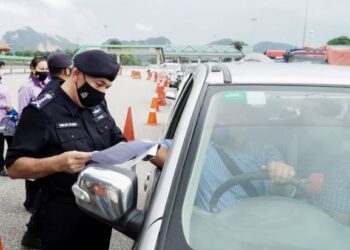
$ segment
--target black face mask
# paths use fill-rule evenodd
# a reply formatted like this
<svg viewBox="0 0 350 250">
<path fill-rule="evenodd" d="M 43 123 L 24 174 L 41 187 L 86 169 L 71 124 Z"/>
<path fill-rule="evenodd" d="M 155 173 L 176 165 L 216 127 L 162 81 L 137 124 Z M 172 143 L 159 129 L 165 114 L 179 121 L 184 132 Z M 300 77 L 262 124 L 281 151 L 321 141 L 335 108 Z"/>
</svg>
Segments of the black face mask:
<svg viewBox="0 0 350 250">
<path fill-rule="evenodd" d="M 44 72 L 46 71 L 42 72 L 38 71 L 35 73 L 35 76 L 39 81 L 44 82 L 45 80 L 48 76 L 48 72 Z"/>
<path fill-rule="evenodd" d="M 90 86 L 86 80 L 85 81 L 85 82 L 81 87 L 77 89 L 79 99 L 81 104 L 85 107 L 93 107 L 99 104 L 104 100 L 105 94 L 105 93 L 99 91 Z"/>
</svg>

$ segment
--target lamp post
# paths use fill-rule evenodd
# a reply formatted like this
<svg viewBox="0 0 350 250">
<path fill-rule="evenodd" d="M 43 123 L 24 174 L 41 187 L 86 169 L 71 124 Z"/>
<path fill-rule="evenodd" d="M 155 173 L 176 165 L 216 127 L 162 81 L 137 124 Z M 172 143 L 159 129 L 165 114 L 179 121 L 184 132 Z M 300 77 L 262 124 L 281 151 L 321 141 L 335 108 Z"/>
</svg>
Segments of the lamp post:
<svg viewBox="0 0 350 250">
<path fill-rule="evenodd" d="M 302 47 L 306 46 L 305 45 L 306 33 L 307 24 L 308 14 L 308 0 L 305 0 L 305 14 L 304 21 L 303 36 Z"/>
</svg>

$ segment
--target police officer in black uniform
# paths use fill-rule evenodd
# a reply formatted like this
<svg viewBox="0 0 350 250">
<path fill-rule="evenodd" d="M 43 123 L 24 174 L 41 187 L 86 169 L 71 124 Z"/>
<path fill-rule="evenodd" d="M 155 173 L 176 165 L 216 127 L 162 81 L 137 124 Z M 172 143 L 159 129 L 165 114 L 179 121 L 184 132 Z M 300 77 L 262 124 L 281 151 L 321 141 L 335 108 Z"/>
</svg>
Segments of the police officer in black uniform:
<svg viewBox="0 0 350 250">
<path fill-rule="evenodd" d="M 33 203 L 32 215 L 27 225 L 27 230 L 22 237 L 21 244 L 26 247 L 36 249 L 41 249 L 40 228 L 40 218 L 41 212 L 42 194 L 39 188 L 38 181 L 36 181 L 30 185 L 26 185 L 28 194 L 27 199 L 30 197 L 35 197 Z M 68 78 L 71 72 L 71 67 L 73 63 L 70 57 L 66 54 L 62 52 L 57 52 L 49 55 L 47 59 L 48 67 L 51 78 L 51 81 L 47 83 L 47 84 L 42 92 L 46 92 L 51 90 L 58 86 L 62 85 Z"/>
<path fill-rule="evenodd" d="M 53 88 L 57 84 L 62 85 L 65 80 L 70 76 L 73 64 L 72 60 L 71 59 L 66 53 L 61 52 L 57 52 L 49 55 L 47 58 L 48 67 L 51 78 L 51 81 L 48 83 L 44 89 L 47 90 Z"/>
<path fill-rule="evenodd" d="M 43 195 L 41 223 L 42 231 L 42 248 L 50 250 L 54 249 L 99 250 L 108 249 L 111 233 L 110 227 L 94 219 L 78 209 L 71 188 L 77 178 L 79 173 L 91 159 L 91 152 L 95 150 L 102 150 L 125 140 L 103 101 L 106 89 L 111 86 L 118 72 L 119 66 L 111 56 L 100 50 L 90 50 L 77 55 L 74 59 L 74 66 L 71 76 L 61 85 L 41 94 L 29 105 L 24 109 L 12 144 L 8 151 L 6 162 L 9 176 L 13 178 L 33 178 L 39 180 Z"/>
</svg>

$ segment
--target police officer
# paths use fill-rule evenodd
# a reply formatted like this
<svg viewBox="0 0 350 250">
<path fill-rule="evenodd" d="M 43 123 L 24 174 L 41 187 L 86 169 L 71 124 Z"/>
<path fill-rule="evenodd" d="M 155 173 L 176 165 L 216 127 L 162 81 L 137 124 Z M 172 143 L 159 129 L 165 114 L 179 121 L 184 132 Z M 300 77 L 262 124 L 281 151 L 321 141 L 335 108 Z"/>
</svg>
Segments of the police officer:
<svg viewBox="0 0 350 250">
<path fill-rule="evenodd" d="M 68 55 L 62 52 L 57 52 L 49 55 L 47 59 L 48 67 L 51 78 L 51 80 L 46 86 L 44 89 L 47 90 L 52 89 L 57 84 L 62 85 L 64 81 L 68 78 L 71 73 L 72 60 L 71 59 Z"/>
<path fill-rule="evenodd" d="M 48 55 L 47 62 L 49 71 L 51 78 L 50 83 L 49 81 L 41 92 L 46 92 L 51 90 L 58 86 L 62 85 L 68 78 L 71 72 L 71 67 L 73 63 L 70 57 L 66 54 L 62 52 L 58 52 Z M 22 237 L 21 244 L 26 247 L 30 248 L 39 249 L 41 248 L 40 230 L 40 217 L 42 213 L 41 209 L 42 199 L 42 195 L 41 191 L 38 191 L 35 198 L 31 217 L 27 225 L 27 230 Z"/>
<path fill-rule="evenodd" d="M 74 66 L 71 76 L 61 85 L 41 94 L 24 109 L 12 144 L 8 151 L 6 162 L 10 178 L 30 178 L 39 179 L 43 195 L 43 213 L 41 217 L 42 235 L 42 249 L 108 249 L 111 233 L 111 228 L 84 213 L 77 207 L 71 188 L 77 178 L 79 173 L 91 159 L 91 152 L 95 150 L 102 150 L 125 140 L 120 130 L 116 125 L 105 104 L 104 99 L 106 89 L 111 86 L 118 72 L 119 66 L 111 56 L 100 50 L 90 50 L 77 55 L 74 59 Z"/>
</svg>

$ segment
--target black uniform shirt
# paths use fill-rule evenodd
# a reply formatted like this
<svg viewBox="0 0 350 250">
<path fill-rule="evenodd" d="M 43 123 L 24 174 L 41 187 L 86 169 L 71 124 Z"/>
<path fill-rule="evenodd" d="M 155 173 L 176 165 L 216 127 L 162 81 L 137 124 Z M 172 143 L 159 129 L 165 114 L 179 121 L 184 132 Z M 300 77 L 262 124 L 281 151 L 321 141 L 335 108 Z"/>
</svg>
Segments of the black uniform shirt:
<svg viewBox="0 0 350 250">
<path fill-rule="evenodd" d="M 51 79 L 46 85 L 43 90 L 44 91 L 46 92 L 47 91 L 55 89 L 57 86 L 61 86 L 64 82 L 64 80 L 62 78 L 54 76 L 54 77 L 51 78 Z"/>
<path fill-rule="evenodd" d="M 104 102 L 102 104 L 90 109 L 81 108 L 71 100 L 65 92 L 58 85 L 50 91 L 44 91 L 29 105 L 23 111 L 12 144 L 8 151 L 6 159 L 7 168 L 19 158 L 24 156 L 28 157 L 41 158 L 48 157 L 60 154 L 64 152 L 74 150 L 88 152 L 105 149 L 113 145 L 126 140 L 108 111 Z M 61 172 L 39 179 L 44 191 L 66 193 L 72 194 L 71 187 L 77 179 L 78 174 L 70 174 Z"/>
</svg>

